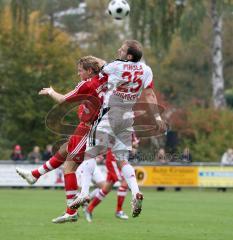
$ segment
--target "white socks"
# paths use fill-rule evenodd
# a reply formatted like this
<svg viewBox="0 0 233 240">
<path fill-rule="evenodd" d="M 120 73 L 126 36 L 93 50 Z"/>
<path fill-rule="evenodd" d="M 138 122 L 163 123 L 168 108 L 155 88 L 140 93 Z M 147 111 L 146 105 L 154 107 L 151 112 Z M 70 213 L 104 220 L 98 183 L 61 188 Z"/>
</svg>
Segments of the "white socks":
<svg viewBox="0 0 233 240">
<path fill-rule="evenodd" d="M 94 172 L 94 170 L 96 166 L 96 161 L 93 157 L 92 159 L 86 160 L 82 163 L 83 165 L 82 171 L 83 169 L 82 176 L 82 181 L 81 179 L 82 185 L 81 194 L 85 196 L 89 194 L 89 190 L 91 182 L 92 177 Z"/>
<path fill-rule="evenodd" d="M 91 201 L 95 196 L 96 198 L 96 196 L 100 189 L 98 188 L 94 189 L 90 194 L 90 196 L 89 194 Z"/>
<path fill-rule="evenodd" d="M 137 182 L 134 169 L 130 164 L 129 164 L 122 166 L 122 173 L 128 185 L 131 190 L 133 196 L 134 196 L 139 192 L 139 188 Z"/>
</svg>

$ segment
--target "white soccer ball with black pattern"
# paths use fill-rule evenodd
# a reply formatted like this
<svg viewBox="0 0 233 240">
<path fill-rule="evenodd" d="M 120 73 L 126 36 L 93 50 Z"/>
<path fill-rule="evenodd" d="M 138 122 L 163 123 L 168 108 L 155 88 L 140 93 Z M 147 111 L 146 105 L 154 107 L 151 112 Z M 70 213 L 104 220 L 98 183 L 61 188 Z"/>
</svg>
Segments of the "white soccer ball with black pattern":
<svg viewBox="0 0 233 240">
<path fill-rule="evenodd" d="M 129 15 L 130 9 L 130 7 L 127 1 L 125 0 L 111 0 L 108 6 L 108 13 L 115 19 L 120 20 L 124 18 Z"/>
</svg>

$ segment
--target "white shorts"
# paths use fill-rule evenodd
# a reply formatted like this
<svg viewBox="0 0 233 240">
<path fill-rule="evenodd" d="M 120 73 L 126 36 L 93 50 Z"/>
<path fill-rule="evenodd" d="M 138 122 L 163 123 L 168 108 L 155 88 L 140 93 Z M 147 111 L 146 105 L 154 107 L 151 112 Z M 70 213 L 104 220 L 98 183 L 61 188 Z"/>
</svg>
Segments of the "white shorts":
<svg viewBox="0 0 233 240">
<path fill-rule="evenodd" d="M 133 117 L 128 117 L 125 109 L 115 108 L 111 108 L 108 112 L 103 115 L 94 123 L 89 135 L 87 142 L 85 155 L 85 159 L 92 158 L 100 154 L 105 154 L 110 147 L 117 160 L 128 160 L 128 153 L 132 148 L 132 138 L 133 126 L 132 128 L 133 121 Z"/>
<path fill-rule="evenodd" d="M 94 172 L 92 176 L 92 181 L 97 184 L 105 181 L 105 179 L 99 167 L 98 168 L 97 164 L 94 170 Z M 78 186 L 82 186 L 82 178 L 83 166 L 83 162 L 78 168 L 76 172 L 77 178 L 77 182 Z"/>
</svg>

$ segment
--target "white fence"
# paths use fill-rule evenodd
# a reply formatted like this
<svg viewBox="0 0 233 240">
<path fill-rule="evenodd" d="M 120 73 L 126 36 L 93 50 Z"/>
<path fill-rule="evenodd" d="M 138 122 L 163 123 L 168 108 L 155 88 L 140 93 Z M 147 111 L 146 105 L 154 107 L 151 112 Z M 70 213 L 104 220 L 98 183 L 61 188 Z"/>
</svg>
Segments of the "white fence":
<svg viewBox="0 0 233 240">
<path fill-rule="evenodd" d="M 207 187 L 220 188 L 224 187 L 229 188 L 233 188 L 233 166 L 225 166 L 210 164 L 200 164 L 172 165 L 160 165 L 153 163 L 149 164 L 138 164 L 134 166 L 137 179 L 140 186 L 151 187 Z M 9 161 L 0 161 L 0 187 L 27 187 L 29 186 L 26 181 L 19 177 L 15 170 L 16 166 L 30 170 L 37 168 L 39 164 L 16 163 Z M 59 187 L 64 186 L 63 169 L 59 168 L 44 175 L 36 182 L 35 187 Z M 106 166 L 100 165 L 101 172 L 103 173 L 103 177 L 106 177 Z M 116 186 L 120 185 L 116 182 Z"/>
<path fill-rule="evenodd" d="M 24 187 L 29 186 L 27 182 L 20 177 L 16 172 L 16 167 L 18 167 L 30 170 L 37 168 L 40 165 L 32 164 L 15 164 L 11 163 L 13 164 L 0 164 L 0 187 Z M 63 169 L 59 168 L 49 172 L 41 177 L 40 178 L 33 186 L 38 187 L 55 187 L 64 186 Z M 99 166 L 105 178 L 106 174 L 106 170 L 105 166 Z"/>
</svg>

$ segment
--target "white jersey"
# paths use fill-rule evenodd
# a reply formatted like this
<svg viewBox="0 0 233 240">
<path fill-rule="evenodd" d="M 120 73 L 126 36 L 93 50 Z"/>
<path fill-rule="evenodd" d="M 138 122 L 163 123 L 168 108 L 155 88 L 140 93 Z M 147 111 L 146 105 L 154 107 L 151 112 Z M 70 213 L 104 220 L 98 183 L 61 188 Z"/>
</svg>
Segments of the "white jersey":
<svg viewBox="0 0 233 240">
<path fill-rule="evenodd" d="M 117 60 L 103 67 L 103 73 L 108 75 L 108 89 L 104 98 L 104 104 L 101 113 L 96 121 L 93 125 L 88 138 L 85 159 L 104 153 L 110 146 L 117 160 L 128 160 L 128 153 L 132 148 L 132 138 L 134 115 L 132 109 L 137 100 L 140 96 L 143 89 L 152 88 L 153 75 L 150 67 L 141 62 L 134 62 Z"/>
<path fill-rule="evenodd" d="M 104 66 L 102 71 L 108 75 L 108 90 L 105 96 L 104 101 L 104 107 L 110 107 L 114 106 L 127 108 L 130 109 L 135 104 L 143 89 L 150 87 L 152 87 L 153 77 L 151 68 L 142 62 L 133 62 L 121 60 L 115 60 L 115 61 Z"/>
</svg>

